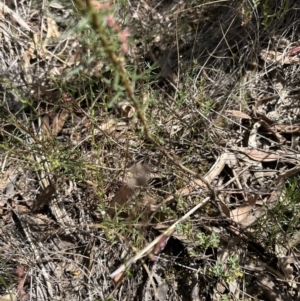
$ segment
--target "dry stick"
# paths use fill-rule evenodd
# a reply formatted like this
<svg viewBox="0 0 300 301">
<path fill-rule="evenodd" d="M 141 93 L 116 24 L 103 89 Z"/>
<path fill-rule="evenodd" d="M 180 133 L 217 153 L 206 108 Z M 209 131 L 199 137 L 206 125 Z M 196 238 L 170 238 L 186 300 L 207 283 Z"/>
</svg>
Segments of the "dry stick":
<svg viewBox="0 0 300 301">
<path fill-rule="evenodd" d="M 130 79 L 124 66 L 125 60 L 123 56 L 115 54 L 117 53 L 111 49 L 110 41 L 107 38 L 105 34 L 102 34 L 104 31 L 103 25 L 99 21 L 97 13 L 93 7 L 93 4 L 91 0 L 86 0 L 89 12 L 91 15 L 91 25 L 95 32 L 98 33 L 99 38 L 101 41 L 104 49 L 110 60 L 112 64 L 120 75 L 122 81 L 124 85 L 126 91 L 137 113 L 137 116 L 143 127 L 144 131 L 144 135 L 147 140 L 156 147 L 157 147 L 162 154 L 183 171 L 187 173 L 200 179 L 208 188 L 214 196 L 214 190 L 210 184 L 201 176 L 197 173 L 191 170 L 185 166 L 171 154 L 167 150 L 167 149 L 158 142 L 150 133 L 144 114 L 141 109 L 139 103 L 134 94 Z M 82 3 L 77 0 L 76 3 L 78 7 L 84 7 Z"/>
<path fill-rule="evenodd" d="M 150 271 L 143 259 L 141 259 L 142 264 L 145 269 L 145 270 L 149 277 L 149 279 L 153 287 L 155 299 L 155 300 L 159 299 L 157 297 L 157 294 L 158 296 L 156 286 Z M 114 277 L 115 284 L 115 287 L 113 291 L 109 294 L 108 298 L 111 298 L 113 295 L 115 291 L 121 283 L 121 278 L 122 280 L 124 276 L 123 273 L 120 275 L 119 276 L 121 277 L 115 276 L 119 278 L 118 279 L 116 282 Z M 137 253 L 138 252 L 136 248 L 130 243 L 132 242 L 127 241 L 129 245 L 133 250 L 133 251 Z M 120 237 L 124 240 L 125 240 L 124 237 L 117 232 L 113 231 L 113 233 L 117 235 L 120 239 Z"/>
<path fill-rule="evenodd" d="M 125 263 L 119 267 L 116 271 L 109 275 L 109 277 L 114 278 L 125 271 L 126 269 L 138 260 L 148 253 L 152 251 L 152 250 L 164 237 L 168 237 L 172 235 L 175 230 L 177 225 L 185 220 L 191 215 L 198 209 L 208 202 L 210 199 L 210 197 L 206 197 L 206 198 L 193 208 L 189 211 L 160 235 L 148 245 Z"/>
</svg>

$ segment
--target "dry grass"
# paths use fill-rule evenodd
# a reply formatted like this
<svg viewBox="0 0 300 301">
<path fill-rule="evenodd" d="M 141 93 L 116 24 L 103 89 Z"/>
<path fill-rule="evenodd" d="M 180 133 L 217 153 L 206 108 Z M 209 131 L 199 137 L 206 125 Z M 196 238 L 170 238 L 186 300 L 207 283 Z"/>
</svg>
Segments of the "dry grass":
<svg viewBox="0 0 300 301">
<path fill-rule="evenodd" d="M 97 1 L 25 2 L 6 2 L 0 5 L 0 147 L 1 151 L 0 202 L 0 300 L 296 300 L 299 287 L 299 209 L 298 201 L 299 121 L 298 98 L 299 8 L 296 1 L 186 1 L 113 1 L 109 3 Z M 181 223 L 176 222 L 196 205 L 200 207 Z M 119 273 L 118 267 L 127 267 L 125 273 Z M 167 230 L 173 223 L 175 231 Z"/>
</svg>

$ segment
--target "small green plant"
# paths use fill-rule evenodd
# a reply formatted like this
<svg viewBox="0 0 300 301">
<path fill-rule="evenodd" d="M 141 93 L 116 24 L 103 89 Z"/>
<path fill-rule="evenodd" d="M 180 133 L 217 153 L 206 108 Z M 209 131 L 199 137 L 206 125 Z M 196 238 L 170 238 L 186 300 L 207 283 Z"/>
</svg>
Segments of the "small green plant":
<svg viewBox="0 0 300 301">
<path fill-rule="evenodd" d="M 214 277 L 219 278 L 223 275 L 223 264 L 219 261 L 218 261 L 209 269 L 210 274 Z"/>
<path fill-rule="evenodd" d="M 177 207 L 176 205 L 177 212 L 185 212 L 187 208 L 187 202 L 183 200 L 182 196 L 177 196 L 176 194 L 175 198 L 177 202 Z"/>
<path fill-rule="evenodd" d="M 235 255 L 231 256 L 224 265 L 222 262 L 218 261 L 209 269 L 211 276 L 215 277 L 220 279 L 221 278 L 225 280 L 228 284 L 234 280 L 243 276 L 239 263 L 239 259 L 237 255 Z"/>
<path fill-rule="evenodd" d="M 190 238 L 192 234 L 193 225 L 189 219 L 188 219 L 184 222 L 180 223 L 176 225 L 176 232 L 180 235 L 184 235 L 188 238 Z"/>
<path fill-rule="evenodd" d="M 279 21 L 283 18 L 288 11 L 290 4 L 290 0 L 286 0 L 280 1 L 279 5 L 273 1 L 267 0 L 269 1 L 256 1 L 255 5 L 260 9 L 262 17 L 262 24 L 264 28 L 264 29 L 269 30 L 274 29 L 274 28 Z"/>
<path fill-rule="evenodd" d="M 202 103 L 201 108 L 201 113 L 205 116 L 207 116 L 210 110 L 213 106 L 214 102 L 212 99 L 207 99 L 209 100 L 206 100 Z"/>
<path fill-rule="evenodd" d="M 220 242 L 220 238 L 219 238 L 218 234 L 217 234 L 213 232 L 212 234 L 208 235 L 202 232 L 201 232 L 196 235 L 196 240 L 198 244 L 202 247 L 206 249 L 210 247 L 214 248 L 218 247 Z"/>
<path fill-rule="evenodd" d="M 278 195 L 278 200 L 272 210 L 267 210 L 264 218 L 260 219 L 255 229 L 264 229 L 265 236 L 260 236 L 261 243 L 266 245 L 267 249 L 270 253 L 273 253 L 277 245 L 286 245 L 292 238 L 297 230 L 300 220 L 299 218 L 300 214 L 300 206 L 299 202 L 300 192 L 300 187 L 299 182 L 300 176 L 294 176 L 287 182 L 282 193 L 281 194 L 281 190 Z M 256 233 L 261 233 L 260 231 Z"/>
<path fill-rule="evenodd" d="M 164 217 L 168 220 L 171 220 L 175 218 L 176 218 L 176 213 L 169 207 L 165 205 L 161 206 L 161 212 L 166 216 Z"/>
<path fill-rule="evenodd" d="M 234 255 L 228 259 L 227 264 L 227 270 L 224 275 L 226 282 L 229 283 L 235 279 L 243 276 L 239 263 L 239 259 L 237 255 Z"/>
<path fill-rule="evenodd" d="M 221 297 L 221 301 L 231 301 L 232 300 L 228 294 L 222 294 Z"/>
</svg>

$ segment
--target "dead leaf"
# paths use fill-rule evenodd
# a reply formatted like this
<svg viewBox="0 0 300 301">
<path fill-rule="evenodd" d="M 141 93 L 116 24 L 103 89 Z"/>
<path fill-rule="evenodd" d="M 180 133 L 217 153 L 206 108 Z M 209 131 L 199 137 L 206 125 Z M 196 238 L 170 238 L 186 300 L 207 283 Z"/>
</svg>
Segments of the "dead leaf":
<svg viewBox="0 0 300 301">
<path fill-rule="evenodd" d="M 247 218 L 248 214 L 250 213 L 254 206 L 256 202 L 256 197 L 249 197 L 248 200 L 248 202 L 235 209 L 231 210 L 230 215 L 230 216 L 232 219 L 234 221 L 238 223 L 242 222 L 243 220 Z"/>
<path fill-rule="evenodd" d="M 20 15 L 11 9 L 4 3 L 0 3 L 0 11 L 2 14 L 6 14 L 11 16 L 20 26 L 27 30 L 32 32 L 32 30 L 31 28 Z M 14 27 L 17 29 L 18 29 L 18 27 Z"/>
<path fill-rule="evenodd" d="M 42 117 L 42 133 L 44 137 L 46 140 L 51 139 L 52 135 L 51 134 L 50 124 L 49 121 L 49 117 L 50 116 L 46 115 Z"/>
<path fill-rule="evenodd" d="M 5 189 L 5 194 L 7 198 L 13 198 L 13 197 L 15 194 L 15 186 L 17 179 L 17 177 L 18 175 L 14 173 L 10 175 L 7 182 Z"/>
<path fill-rule="evenodd" d="M 128 102 L 124 102 L 126 103 L 122 103 L 118 106 L 120 113 L 120 117 L 123 118 L 131 118 L 133 117 L 135 113 L 135 108 Z"/>
<path fill-rule="evenodd" d="M 43 207 L 48 203 L 50 203 L 51 200 L 56 191 L 55 185 L 52 183 L 46 187 L 46 188 L 42 190 L 38 196 L 36 198 L 32 207 L 32 210 L 33 212 Z"/>
<path fill-rule="evenodd" d="M 292 168 L 281 173 L 278 177 L 278 179 L 286 179 L 296 174 L 300 171 L 300 165 L 297 165 Z"/>
<path fill-rule="evenodd" d="M 109 119 L 98 127 L 100 128 L 95 129 L 95 134 L 99 133 L 99 131 L 102 131 L 108 134 L 111 134 L 114 130 L 115 132 L 118 123 L 115 119 L 111 118 L 112 119 Z"/>
<path fill-rule="evenodd" d="M 238 163 L 238 161 L 235 154 L 227 152 L 222 154 L 219 156 L 215 163 L 211 168 L 208 173 L 204 177 L 207 182 L 210 183 L 220 174 L 225 166 L 226 165 L 227 165 L 231 168 L 234 168 Z"/>
<path fill-rule="evenodd" d="M 283 100 L 287 97 L 289 92 L 285 89 L 286 85 L 287 87 L 286 80 L 285 76 L 281 70 L 277 69 L 276 70 L 273 76 L 274 87 L 276 92 L 276 94 L 278 94 L 281 100 Z"/>
<path fill-rule="evenodd" d="M 51 54 L 51 53 L 47 51 L 46 47 L 47 47 L 51 38 L 56 38 L 60 36 L 61 35 L 58 29 L 58 26 L 55 21 L 51 17 L 47 16 L 47 30 L 46 37 L 42 44 L 42 53 L 45 54 Z"/>
<path fill-rule="evenodd" d="M 263 162 L 271 162 L 279 160 L 280 156 L 280 155 L 274 153 L 270 153 L 255 149 L 249 149 L 242 147 L 237 147 L 238 150 L 244 153 L 252 159 L 256 161 Z"/>
<path fill-rule="evenodd" d="M 47 30 L 46 39 L 53 38 L 51 37 L 56 37 L 56 38 L 60 36 L 62 34 L 59 31 L 58 26 L 55 20 L 48 16 L 47 17 Z"/>
<path fill-rule="evenodd" d="M 47 215 L 41 214 L 31 214 L 30 216 L 29 211 L 29 209 L 27 209 L 27 213 L 29 213 L 26 215 L 25 216 L 26 212 L 24 208 L 20 208 L 20 205 L 18 205 L 18 212 L 23 214 L 24 215 L 23 217 L 26 222 L 33 232 L 34 231 L 41 232 L 41 229 L 46 229 L 52 222 Z"/>
<path fill-rule="evenodd" d="M 259 117 L 263 116 L 257 112 L 258 108 L 262 105 L 266 104 L 271 101 L 277 99 L 279 99 L 279 96 L 278 95 L 274 95 L 270 97 L 269 97 L 256 100 L 255 105 L 253 109 L 254 116 Z M 268 120 L 265 120 L 268 121 L 269 120 L 270 121 L 265 115 L 264 117 L 268 119 Z"/>
<path fill-rule="evenodd" d="M 294 270 L 292 265 L 291 264 L 298 262 L 298 260 L 300 259 L 293 255 L 289 256 L 286 256 L 278 258 L 278 265 L 284 274 L 287 281 L 289 281 L 290 285 L 293 286 L 294 274 Z"/>
<path fill-rule="evenodd" d="M 135 165 L 128 171 L 132 174 L 124 181 L 124 182 L 116 193 L 112 200 L 110 204 L 110 207 L 107 213 L 111 216 L 115 215 L 128 201 L 129 199 L 132 195 L 135 188 L 141 187 L 145 186 L 148 180 L 148 175 L 151 171 L 150 167 L 146 164 L 139 163 Z"/>
<path fill-rule="evenodd" d="M 221 212 L 228 217 L 230 217 L 230 212 L 228 208 L 224 202 L 220 200 L 218 200 L 218 207 Z"/>
<path fill-rule="evenodd" d="M 108 215 L 112 217 L 126 204 L 133 193 L 133 189 L 130 188 L 126 185 L 128 184 L 122 184 L 118 191 L 117 191 L 115 195 L 111 201 L 108 211 L 107 210 Z"/>
<path fill-rule="evenodd" d="M 287 54 L 290 56 L 296 55 L 296 54 L 300 53 L 300 46 L 296 46 L 294 47 L 290 50 L 289 50 Z"/>
<path fill-rule="evenodd" d="M 54 136 L 58 134 L 60 132 L 69 116 L 69 111 L 65 109 L 60 109 L 59 111 L 54 118 L 52 125 L 52 133 Z"/>
<path fill-rule="evenodd" d="M 264 129 L 270 132 L 276 137 L 279 142 L 283 144 L 284 142 L 285 144 L 286 140 L 278 131 L 272 129 L 266 121 L 261 121 L 261 125 L 265 128 Z"/>
<path fill-rule="evenodd" d="M 251 118 L 248 114 L 241 112 L 237 110 L 226 110 L 225 112 L 235 117 L 245 119 L 250 119 L 251 121 Z"/>
<path fill-rule="evenodd" d="M 261 55 L 262 59 L 266 61 L 266 62 L 279 64 L 283 65 L 296 64 L 300 62 L 300 58 L 292 56 L 286 55 L 280 52 L 269 50 L 268 50 L 265 49 L 260 52 L 260 57 Z"/>
<path fill-rule="evenodd" d="M 34 32 L 32 41 L 29 47 L 25 52 L 23 55 L 24 61 L 25 59 L 25 64 L 26 66 L 30 65 L 30 58 L 34 59 L 35 57 L 36 59 L 36 52 L 41 57 L 45 58 L 50 55 L 53 56 L 54 54 L 47 50 L 46 46 L 48 45 L 49 41 L 49 39 L 58 37 L 61 35 L 58 29 L 58 25 L 56 23 L 52 18 L 48 17 L 47 18 L 47 31 L 45 40 L 40 39 L 43 35 L 38 31 Z"/>
<path fill-rule="evenodd" d="M 120 273 L 116 275 L 113 279 L 114 284 L 116 285 L 121 282 L 121 281 L 124 277 L 122 276 L 124 276 L 124 272 L 120 272 Z"/>
<path fill-rule="evenodd" d="M 25 66 L 27 67 L 31 65 L 30 61 L 33 59 L 37 58 L 37 54 L 42 57 L 46 56 L 45 55 L 45 50 L 43 46 L 42 48 L 42 42 L 40 38 L 41 34 L 39 31 L 37 31 L 33 33 L 33 38 L 32 36 L 31 42 L 29 46 L 22 56 L 24 60 Z M 29 73 L 30 82 L 31 82 L 32 84 L 33 80 Z"/>
<path fill-rule="evenodd" d="M 200 290 L 200 286 L 199 282 L 196 282 L 193 288 L 192 287 L 191 297 L 191 301 L 200 301 L 200 291 L 203 291 L 201 290 Z M 167 299 L 168 298 L 164 299 L 167 300 Z"/>
<path fill-rule="evenodd" d="M 146 164 L 139 163 L 131 167 L 129 171 L 133 174 L 133 175 L 134 176 L 127 180 L 127 185 L 132 188 L 135 187 L 141 187 L 146 185 L 148 178 L 149 173 L 151 172 L 151 168 L 150 166 Z"/>
<path fill-rule="evenodd" d="M 17 300 L 17 296 L 12 294 L 5 294 L 7 295 L 0 296 L 0 301 L 13 301 Z"/>
<path fill-rule="evenodd" d="M 18 211 L 18 214 L 24 215 L 25 214 L 29 214 L 31 212 L 29 208 L 27 208 L 29 207 L 21 204 L 16 204 L 16 207 Z"/>
<path fill-rule="evenodd" d="M 280 124 L 276 124 L 276 125 L 269 127 L 275 131 L 277 131 L 283 133 L 299 133 L 300 131 L 300 125 L 292 125 Z"/>
<path fill-rule="evenodd" d="M 276 182 L 276 189 L 272 191 L 272 192 L 270 196 L 264 203 L 267 207 L 269 211 L 279 202 L 282 202 L 283 198 L 284 198 L 285 194 L 283 187 L 285 183 L 284 179 L 277 179 Z M 260 207 L 262 208 L 255 208 L 255 210 L 243 220 L 239 223 L 241 224 L 245 227 L 249 227 L 251 225 L 260 218 L 266 213 L 266 208 L 264 207 Z"/>
</svg>

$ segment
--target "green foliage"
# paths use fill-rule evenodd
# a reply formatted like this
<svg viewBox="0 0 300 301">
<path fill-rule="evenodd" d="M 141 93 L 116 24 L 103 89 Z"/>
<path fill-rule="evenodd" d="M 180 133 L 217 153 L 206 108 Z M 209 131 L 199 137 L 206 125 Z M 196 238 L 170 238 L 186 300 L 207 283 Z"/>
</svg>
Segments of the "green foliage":
<svg viewBox="0 0 300 301">
<path fill-rule="evenodd" d="M 227 264 L 227 270 L 224 276 L 227 283 L 228 281 L 228 283 L 235 279 L 243 276 L 239 263 L 239 260 L 238 255 L 234 255 L 228 259 Z"/>
<path fill-rule="evenodd" d="M 215 262 L 215 263 L 209 270 L 210 273 L 212 277 L 221 278 L 222 278 L 228 283 L 229 283 L 235 279 L 243 276 L 239 263 L 238 255 L 234 255 L 228 259 L 225 264 L 219 261 Z"/>
<path fill-rule="evenodd" d="M 212 248 L 216 248 L 219 246 L 220 240 L 219 235 L 213 232 L 212 234 L 208 235 L 202 232 L 201 232 L 196 235 L 196 240 L 198 244 L 202 247 L 206 249 L 210 247 Z"/>
<path fill-rule="evenodd" d="M 118 170 L 127 166 L 127 154 L 123 154 L 125 142 L 133 149 L 128 161 L 143 157 L 151 157 L 160 154 L 152 160 L 164 168 L 167 162 L 179 162 L 194 171 L 198 170 L 202 175 L 209 170 L 212 162 L 205 159 L 206 154 L 213 158 L 213 148 L 223 151 L 218 145 L 219 138 L 226 140 L 230 135 L 223 135 L 213 125 L 217 124 L 210 113 L 217 107 L 215 99 L 207 94 L 208 86 L 213 84 L 214 80 L 202 75 L 196 80 L 184 73 L 187 77 L 173 97 L 172 93 L 153 92 L 153 85 L 157 85 L 157 77 L 152 74 L 156 66 L 148 66 L 147 71 L 139 70 L 135 62 L 127 60 L 129 39 L 127 29 L 120 26 L 113 16 L 114 8 L 108 5 L 98 9 L 88 6 L 91 1 L 76 1 L 77 7 L 72 16 L 73 27 L 62 38 L 68 38 L 74 35 L 79 46 L 75 56 L 79 58 L 75 65 L 60 76 L 49 76 L 54 90 L 68 94 L 72 100 L 72 105 L 68 106 L 71 116 L 78 109 L 81 116 L 89 124 L 83 126 L 84 136 L 80 142 L 89 144 L 85 150 L 75 143 L 62 143 L 52 136 L 47 139 L 33 130 L 32 124 L 37 129 L 43 116 L 39 110 L 40 103 L 28 97 L 20 96 L 22 109 L 27 108 L 32 113 L 25 116 L 22 124 L 13 114 L 4 120 L 15 126 L 15 130 L 1 140 L 0 148 L 9 152 L 25 164 L 41 174 L 48 167 L 47 172 L 58 178 L 68 178 L 77 183 L 89 183 L 94 189 L 99 201 L 98 209 L 102 214 L 99 228 L 103 229 L 106 237 L 112 245 L 121 241 L 132 249 L 144 247 L 150 241 L 146 240 L 145 229 L 141 229 L 141 212 L 133 212 L 128 201 L 116 210 L 116 215 L 107 216 L 107 192 L 116 181 L 105 174 L 105 170 Z M 267 251 L 273 252 L 277 244 L 285 244 L 299 230 L 300 202 L 299 177 L 294 177 L 286 186 L 284 199 L 277 202 L 274 208 L 258 221 L 249 234 L 268 247 Z M 248 22 L 252 22 L 253 11 L 258 9 L 260 25 L 266 30 L 273 31 L 278 20 L 282 20 L 289 9 L 290 1 L 286 0 L 271 1 L 251 0 L 242 2 L 244 12 L 243 27 Z M 97 138 L 94 132 L 108 115 L 113 107 L 126 100 L 134 107 L 138 122 L 126 121 L 129 130 L 118 130 L 116 135 L 103 131 Z M 221 239 L 217 233 L 206 234 L 199 231 L 197 221 L 189 219 L 176 225 L 176 233 L 186 237 L 205 253 L 210 248 L 218 248 Z M 233 255 L 225 262 L 216 261 L 209 270 L 209 276 L 224 280 L 228 283 L 243 276 L 237 255 Z M 178 220 L 191 206 L 184 196 L 176 196 L 172 206 L 164 205 L 160 208 L 165 223 Z M 173 187 L 168 186 L 172 192 L 184 187 L 187 174 L 183 168 L 178 172 L 174 167 L 173 171 L 177 179 Z M 236 98 L 242 107 L 247 106 L 251 93 L 246 89 L 240 88 L 241 95 Z M 121 0 L 119 4 L 121 17 L 125 21 L 129 1 Z M 216 216 L 215 209 L 212 204 L 208 204 L 204 212 L 207 217 Z M 10 81 L 1 80 L 6 88 L 22 94 Z M 195 75 L 199 70 L 199 61 L 195 60 L 189 67 Z M 178 22 L 188 37 L 189 24 Z M 126 159 L 120 163 L 117 154 L 120 150 Z M 193 3 L 199 5 L 212 2 L 208 0 L 198 0 Z M 217 53 L 211 52 L 207 49 L 204 55 L 220 57 Z M 58 100 L 55 109 L 64 107 L 64 101 Z M 145 91 L 148 96 L 147 102 L 140 97 Z M 193 249 L 189 254 L 199 258 L 199 254 Z M 228 50 L 234 59 L 236 54 L 228 45 Z M 184 70 L 184 59 L 177 64 Z M 203 126 L 204 122 L 210 122 L 209 130 Z M 222 295 L 221 300 L 229 300 L 229 295 Z M 230 40 L 224 32 L 223 38 L 229 44 Z M 221 52 L 221 41 L 215 49 Z M 168 161 L 172 156 L 173 152 L 177 159 Z M 42 159 L 36 162 L 33 156 L 38 156 Z M 227 123 L 221 120 L 226 130 Z M 184 141 L 186 148 L 180 149 Z M 0 275 L 0 282 L 4 285 L 4 281 Z M 148 152 L 142 153 L 143 146 Z M 248 49 L 253 45 L 243 45 Z M 216 68 L 217 72 L 224 72 L 220 69 Z M 244 71 L 238 77 L 244 77 Z M 85 157 L 87 149 L 89 156 Z M 200 147 L 206 151 L 199 151 Z"/>
<path fill-rule="evenodd" d="M 223 264 L 219 261 L 218 261 L 209 269 L 210 274 L 214 277 L 219 278 L 223 275 Z"/>
<path fill-rule="evenodd" d="M 172 219 L 176 218 L 177 215 L 176 214 L 171 208 L 165 205 L 162 205 L 160 209 L 163 214 L 164 214 L 166 219 L 168 220 L 172 220 Z"/>
<path fill-rule="evenodd" d="M 222 294 L 221 297 L 221 301 L 231 301 L 232 300 L 228 294 Z"/>
<path fill-rule="evenodd" d="M 285 15 L 288 12 L 290 4 L 290 0 L 275 0 L 277 1 L 272 0 L 262 1 L 258 0 L 254 0 L 254 5 L 258 8 L 261 13 L 262 19 L 261 21 L 263 26 L 265 30 L 272 30 L 277 27 L 277 24 L 280 24 L 279 20 L 281 20 Z"/>
<path fill-rule="evenodd" d="M 200 232 L 195 235 L 193 234 L 192 233 L 191 237 L 196 244 L 202 249 L 206 250 L 209 248 L 216 248 L 218 247 L 220 242 L 220 238 L 218 234 L 214 233 L 214 232 L 208 235 L 202 232 Z M 197 258 L 202 256 L 203 252 L 199 253 L 196 249 L 190 249 L 189 251 L 190 255 Z"/>
<path fill-rule="evenodd" d="M 188 205 L 187 207 L 187 202 L 181 197 L 183 196 L 176 195 L 175 197 L 177 204 L 176 208 L 178 213 L 181 213 L 186 212 Z"/>
<path fill-rule="evenodd" d="M 4 260 L 3 259 L 1 254 L 0 253 L 0 257 L 1 269 L 5 270 L 4 271 L 4 273 L 2 272 L 3 274 L 0 273 L 0 284 L 3 288 L 7 289 L 6 290 L 10 295 L 10 300 L 14 300 L 14 298 L 12 294 L 11 293 L 11 286 L 13 283 L 13 278 L 11 274 L 7 272 L 8 268 Z M 6 280 L 5 280 L 3 276 L 4 276 L 5 274 Z"/>
<path fill-rule="evenodd" d="M 184 235 L 188 238 L 190 238 L 192 234 L 193 226 L 190 220 L 188 218 L 187 220 L 176 225 L 176 232 L 180 235 Z"/>
<path fill-rule="evenodd" d="M 264 235 L 260 235 L 261 231 L 256 230 L 259 235 L 259 239 L 263 241 L 261 242 L 266 245 L 269 252 L 273 252 L 276 245 L 286 244 L 296 232 L 300 222 L 299 218 L 300 214 L 300 206 L 299 202 L 300 194 L 300 186 L 299 184 L 300 176 L 294 176 L 287 182 L 284 189 L 283 198 L 280 199 L 279 198 L 274 207 L 271 211 L 267 210 L 264 217 L 259 220 L 256 229 L 263 229 Z"/>
</svg>

